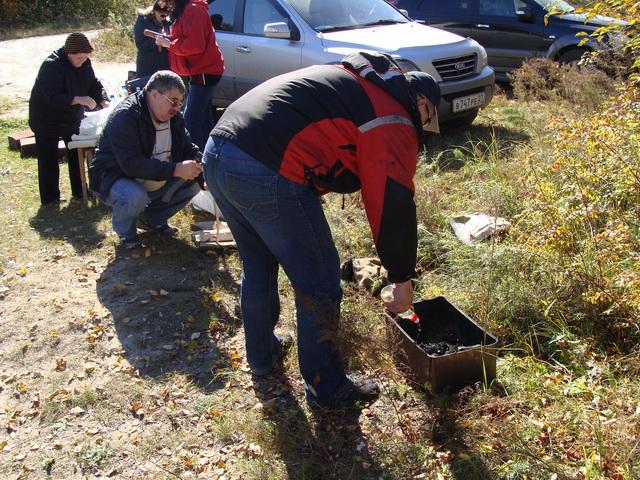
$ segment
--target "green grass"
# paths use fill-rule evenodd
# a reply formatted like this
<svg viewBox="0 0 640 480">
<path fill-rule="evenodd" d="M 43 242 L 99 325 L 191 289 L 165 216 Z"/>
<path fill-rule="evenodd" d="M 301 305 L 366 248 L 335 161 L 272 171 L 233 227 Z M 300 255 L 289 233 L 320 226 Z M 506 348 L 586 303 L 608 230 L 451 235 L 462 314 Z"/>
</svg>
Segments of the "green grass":
<svg viewBox="0 0 640 480">
<path fill-rule="evenodd" d="M 134 259 L 115 255 L 108 208 L 66 207 L 59 212 L 39 209 L 35 160 L 8 151 L 3 139 L 0 185 L 5 207 L 0 219 L 3 278 L 14 275 L 18 267 L 35 261 L 37 269 L 51 265 L 47 251 L 68 248 L 67 262 L 92 261 L 103 269 L 94 291 L 85 290 L 85 301 L 58 331 L 59 338 L 30 339 L 25 352 L 21 330 L 4 349 L 4 360 L 22 366 L 30 390 L 37 382 L 27 372 L 40 368 L 45 374 L 38 427 L 31 430 L 63 429 L 69 409 L 76 405 L 90 413 L 74 420 L 83 426 L 64 437 L 70 447 L 47 454 L 57 458 L 54 470 L 77 461 L 85 473 L 129 465 L 131 460 L 156 468 L 155 478 L 197 477 L 221 468 L 229 478 L 268 479 L 329 479 L 400 478 L 532 480 L 539 479 L 631 480 L 640 477 L 638 446 L 640 399 L 640 355 L 614 342 L 604 343 L 588 317 L 560 302 L 547 273 L 537 270 L 541 260 L 521 245 L 522 237 L 512 234 L 470 248 L 456 239 L 447 220 L 460 212 L 481 211 L 516 221 L 525 208 L 527 164 L 545 168 L 551 163 L 553 140 L 548 122 L 563 118 L 581 118 L 583 111 L 566 103 L 521 101 L 498 95 L 470 130 L 433 137 L 417 169 L 416 196 L 419 224 L 419 274 L 415 299 L 445 295 L 487 329 L 500 336 L 504 347 L 497 361 L 497 379 L 489 385 L 476 385 L 450 395 L 430 395 L 402 373 L 379 299 L 346 283 L 339 340 L 347 366 L 385 384 L 381 401 L 359 414 L 314 412 L 305 405 L 294 351 L 286 359 L 282 376 L 255 384 L 244 369 L 241 330 L 237 308 L 240 261 L 234 253 L 207 255 L 194 251 L 189 241 L 189 225 L 196 217 L 187 211 L 176 218 L 181 230 L 175 245 L 153 244 L 148 256 L 134 266 Z M 358 195 L 347 196 L 344 210 L 341 196 L 327 196 L 324 206 L 342 259 L 376 255 Z M 138 361 L 126 351 L 113 353 L 114 346 L 148 342 L 163 329 L 160 344 L 189 339 L 195 330 L 202 341 L 177 347 L 157 360 Z M 68 377 L 51 372 L 52 353 L 68 347 L 68 374 L 90 359 L 99 366 L 84 384 L 64 385 Z M 293 296 L 283 274 L 281 278 L 282 316 L 279 329 L 295 331 Z M 154 299 L 143 308 L 137 298 L 126 304 L 138 285 L 143 289 L 180 284 L 165 300 Z M 30 409 L 27 395 L 7 396 L 8 415 Z M 0 119 L 0 136 L 25 127 L 25 119 Z M 126 294 L 114 300 L 104 285 L 110 281 L 128 282 Z M 85 430 L 96 425 L 117 441 L 88 440 Z M 91 346 L 86 341 L 88 327 L 104 326 L 104 337 Z M 17 474 L 22 467 L 0 456 L 0 473 Z M 142 402 L 144 419 L 133 417 L 131 402 Z M 46 394 L 67 387 L 69 395 L 46 400 Z M 68 195 L 65 165 L 61 165 L 61 188 Z M 53 292 L 45 304 L 52 309 L 58 296 Z M 16 389 L 15 381 L 0 394 Z"/>
</svg>

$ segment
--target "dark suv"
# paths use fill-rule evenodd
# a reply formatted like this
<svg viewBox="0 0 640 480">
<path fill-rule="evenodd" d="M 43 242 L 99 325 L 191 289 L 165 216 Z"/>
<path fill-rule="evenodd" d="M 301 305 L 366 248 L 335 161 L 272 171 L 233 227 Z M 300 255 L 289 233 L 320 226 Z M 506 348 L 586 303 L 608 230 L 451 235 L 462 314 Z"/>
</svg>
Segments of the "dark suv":
<svg viewBox="0 0 640 480">
<path fill-rule="evenodd" d="M 577 62 L 585 51 L 602 48 L 601 44 L 591 39 L 583 45 L 578 45 L 584 37 L 576 35 L 580 32 L 591 33 L 601 26 L 625 23 L 611 18 L 599 16 L 589 19 L 584 15 L 572 13 L 574 8 L 566 2 L 558 0 L 400 0 L 395 7 L 407 11 L 410 17 L 429 25 L 444 29 L 465 37 L 470 37 L 486 48 L 489 64 L 495 70 L 497 80 L 506 80 L 508 72 L 519 67 L 526 58 L 537 56 L 545 56 L 564 63 Z M 549 16 L 545 26 L 545 15 L 555 9 L 566 13 Z"/>
</svg>

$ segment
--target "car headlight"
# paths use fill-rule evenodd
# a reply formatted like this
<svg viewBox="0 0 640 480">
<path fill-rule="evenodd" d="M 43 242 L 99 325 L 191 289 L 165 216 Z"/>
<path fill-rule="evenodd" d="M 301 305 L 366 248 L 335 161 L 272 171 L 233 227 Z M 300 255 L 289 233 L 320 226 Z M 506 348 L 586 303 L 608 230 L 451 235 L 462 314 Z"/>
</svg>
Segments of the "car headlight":
<svg viewBox="0 0 640 480">
<path fill-rule="evenodd" d="M 409 60 L 401 58 L 394 58 L 394 59 L 401 69 L 402 72 L 405 73 L 412 71 L 421 71 L 421 69 L 414 63 Z"/>
<path fill-rule="evenodd" d="M 483 47 L 479 46 L 478 61 L 478 71 L 480 71 L 485 68 L 488 64 L 488 56 L 485 49 Z"/>
<path fill-rule="evenodd" d="M 477 66 L 479 72 L 488 65 L 488 57 L 485 49 L 479 44 L 474 40 L 471 40 L 473 45 L 476 49 L 478 59 Z"/>
</svg>

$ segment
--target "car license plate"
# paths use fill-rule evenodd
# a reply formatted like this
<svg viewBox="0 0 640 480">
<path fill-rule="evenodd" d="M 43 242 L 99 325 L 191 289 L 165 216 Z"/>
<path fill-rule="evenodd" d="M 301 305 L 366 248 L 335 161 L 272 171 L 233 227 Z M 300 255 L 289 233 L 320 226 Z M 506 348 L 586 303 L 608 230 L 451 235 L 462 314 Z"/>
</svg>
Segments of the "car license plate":
<svg viewBox="0 0 640 480">
<path fill-rule="evenodd" d="M 478 93 L 454 99 L 452 107 L 453 113 L 455 113 L 479 107 L 483 106 L 485 102 L 485 93 L 483 92 Z"/>
</svg>

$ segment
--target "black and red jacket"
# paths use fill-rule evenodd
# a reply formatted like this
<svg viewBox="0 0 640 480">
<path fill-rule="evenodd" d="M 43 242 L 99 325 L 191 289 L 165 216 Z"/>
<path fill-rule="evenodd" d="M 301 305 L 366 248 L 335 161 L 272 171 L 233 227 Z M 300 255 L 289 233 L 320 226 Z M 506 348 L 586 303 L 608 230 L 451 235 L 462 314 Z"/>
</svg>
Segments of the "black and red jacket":
<svg viewBox="0 0 640 480">
<path fill-rule="evenodd" d="M 256 87 L 228 107 L 211 134 L 224 138 L 293 182 L 313 185 L 320 194 L 328 192 L 348 193 L 360 190 L 378 254 L 392 282 L 403 282 L 415 276 L 417 236 L 413 178 L 416 170 L 416 160 L 422 140 L 422 130 L 415 101 L 401 72 L 387 56 L 360 53 L 345 57 L 341 65 L 313 66 L 273 78 Z"/>
</svg>

